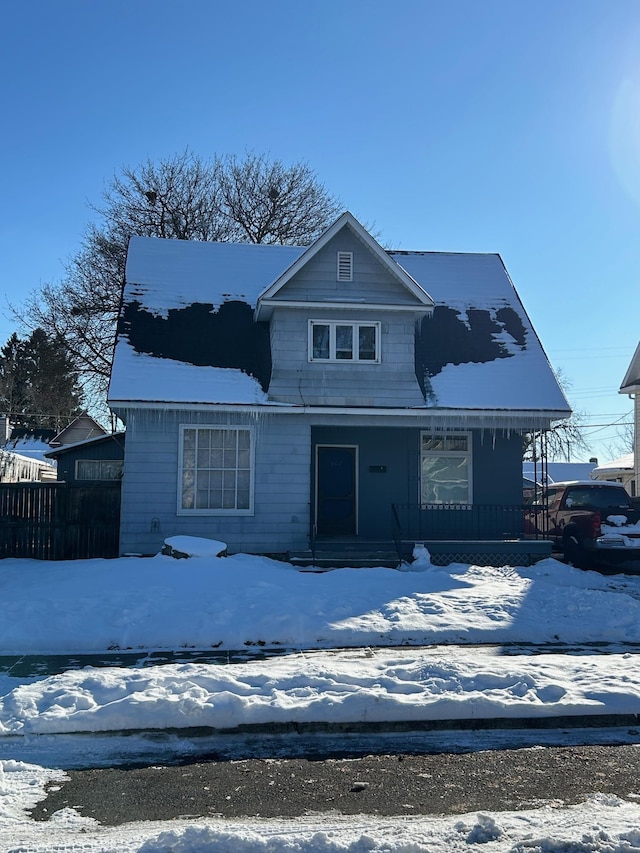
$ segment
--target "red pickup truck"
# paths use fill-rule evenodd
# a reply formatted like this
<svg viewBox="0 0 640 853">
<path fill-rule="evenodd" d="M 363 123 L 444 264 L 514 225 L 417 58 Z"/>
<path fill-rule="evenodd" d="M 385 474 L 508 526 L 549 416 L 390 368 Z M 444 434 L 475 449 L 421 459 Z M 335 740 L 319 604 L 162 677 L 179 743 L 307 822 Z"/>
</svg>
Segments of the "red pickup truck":
<svg viewBox="0 0 640 853">
<path fill-rule="evenodd" d="M 621 484 L 601 481 L 572 481 L 553 483 L 543 490 L 542 494 L 530 500 L 525 515 L 525 525 L 528 534 L 551 539 L 555 549 L 562 552 L 565 560 L 580 568 L 586 568 L 637 560 L 640 567 L 640 512 Z"/>
</svg>

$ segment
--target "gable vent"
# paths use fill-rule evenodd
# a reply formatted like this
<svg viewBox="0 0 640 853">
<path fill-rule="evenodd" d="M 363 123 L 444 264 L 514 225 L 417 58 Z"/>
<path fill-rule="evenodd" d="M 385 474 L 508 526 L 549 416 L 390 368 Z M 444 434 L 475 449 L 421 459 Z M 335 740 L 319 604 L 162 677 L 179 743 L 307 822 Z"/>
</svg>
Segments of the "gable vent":
<svg viewBox="0 0 640 853">
<path fill-rule="evenodd" d="M 337 252 L 337 281 L 353 281 L 353 252 Z"/>
</svg>

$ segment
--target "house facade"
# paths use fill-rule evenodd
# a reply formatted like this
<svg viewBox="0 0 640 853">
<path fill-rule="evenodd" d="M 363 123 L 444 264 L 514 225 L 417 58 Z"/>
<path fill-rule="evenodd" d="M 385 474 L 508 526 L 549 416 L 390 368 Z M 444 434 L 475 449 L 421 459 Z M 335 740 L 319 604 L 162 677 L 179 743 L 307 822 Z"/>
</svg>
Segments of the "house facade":
<svg viewBox="0 0 640 853">
<path fill-rule="evenodd" d="M 56 468 L 54 463 L 46 459 L 46 452 L 49 447 L 48 441 L 54 435 L 54 430 L 44 429 L 34 431 L 24 428 L 12 428 L 9 416 L 0 416 L 0 483 L 14 483 L 37 482 L 55 480 L 56 476 Z"/>
<path fill-rule="evenodd" d="M 122 479 L 124 460 L 124 447 L 125 433 L 117 433 L 100 435 L 73 443 L 62 443 L 56 448 L 45 454 L 47 458 L 55 460 L 57 467 L 57 481 L 73 484 L 89 484 L 118 482 Z"/>
<path fill-rule="evenodd" d="M 223 540 L 231 552 L 286 554 L 308 548 L 311 540 L 389 540 L 393 517 L 406 538 L 419 538 L 418 521 L 428 512 L 439 521 L 438 538 L 446 537 L 453 520 L 469 519 L 478 508 L 518 505 L 522 502 L 522 436 L 570 415 L 569 407 L 499 255 L 387 251 L 347 212 L 310 247 L 204 243 L 132 237 L 109 393 L 110 408 L 127 424 L 122 498 L 121 553 L 156 554 L 167 536 L 186 534 Z"/>
<path fill-rule="evenodd" d="M 606 462 L 594 468 L 591 475 L 592 479 L 621 483 L 626 489 L 630 496 L 636 497 L 637 493 L 636 486 L 636 478 L 634 468 L 634 454 L 631 453 Z"/>
<path fill-rule="evenodd" d="M 633 442 L 633 452 L 631 461 L 632 475 L 626 484 L 628 492 L 634 497 L 640 495 L 640 343 L 639 343 L 620 387 L 619 393 L 627 395 L 633 400 L 634 433 Z"/>
</svg>

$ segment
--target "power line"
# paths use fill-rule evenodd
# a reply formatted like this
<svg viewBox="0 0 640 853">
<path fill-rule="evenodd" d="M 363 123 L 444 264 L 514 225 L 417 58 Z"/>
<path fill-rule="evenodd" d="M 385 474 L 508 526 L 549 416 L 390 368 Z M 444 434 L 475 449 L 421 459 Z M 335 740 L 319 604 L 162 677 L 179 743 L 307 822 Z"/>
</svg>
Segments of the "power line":
<svg viewBox="0 0 640 853">
<path fill-rule="evenodd" d="M 634 421 L 627 421 L 625 422 L 618 422 L 599 424 L 593 424 L 583 425 L 582 429 L 586 431 L 587 430 L 599 428 L 605 428 L 621 426 L 632 426 Z"/>
</svg>

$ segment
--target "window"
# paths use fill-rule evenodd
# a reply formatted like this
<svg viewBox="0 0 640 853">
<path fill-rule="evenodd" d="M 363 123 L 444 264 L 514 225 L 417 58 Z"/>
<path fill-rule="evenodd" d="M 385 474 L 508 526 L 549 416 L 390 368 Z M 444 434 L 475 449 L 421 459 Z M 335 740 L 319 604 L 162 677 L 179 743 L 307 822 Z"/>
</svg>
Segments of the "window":
<svg viewBox="0 0 640 853">
<path fill-rule="evenodd" d="M 123 460 L 77 460 L 75 465 L 76 469 L 75 475 L 77 480 L 110 481 L 122 479 L 123 469 Z"/>
<path fill-rule="evenodd" d="M 421 504 L 468 504 L 472 503 L 471 480 L 471 438 L 469 433 L 439 433 L 421 432 Z"/>
<path fill-rule="evenodd" d="M 342 323 L 310 320 L 309 325 L 309 361 L 354 361 L 376 363 L 380 361 L 380 323 Z"/>
<path fill-rule="evenodd" d="M 337 253 L 337 281 L 345 281 L 349 282 L 353 280 L 353 253 L 349 252 L 341 251 Z"/>
<path fill-rule="evenodd" d="M 533 506 L 541 506 L 550 505 L 554 500 L 559 490 L 557 489 L 545 489 L 542 493 L 535 496 L 528 502 Z"/>
<path fill-rule="evenodd" d="M 252 480 L 253 472 L 251 430 L 244 428 L 226 427 L 222 428 L 182 426 L 181 431 L 181 447 L 180 460 L 181 482 L 178 511 L 184 514 L 252 514 Z"/>
<path fill-rule="evenodd" d="M 563 508 L 580 508 L 609 510 L 614 508 L 628 510 L 633 508 L 623 487 L 598 486 L 594 484 L 593 486 L 571 488 L 566 491 Z"/>
</svg>

